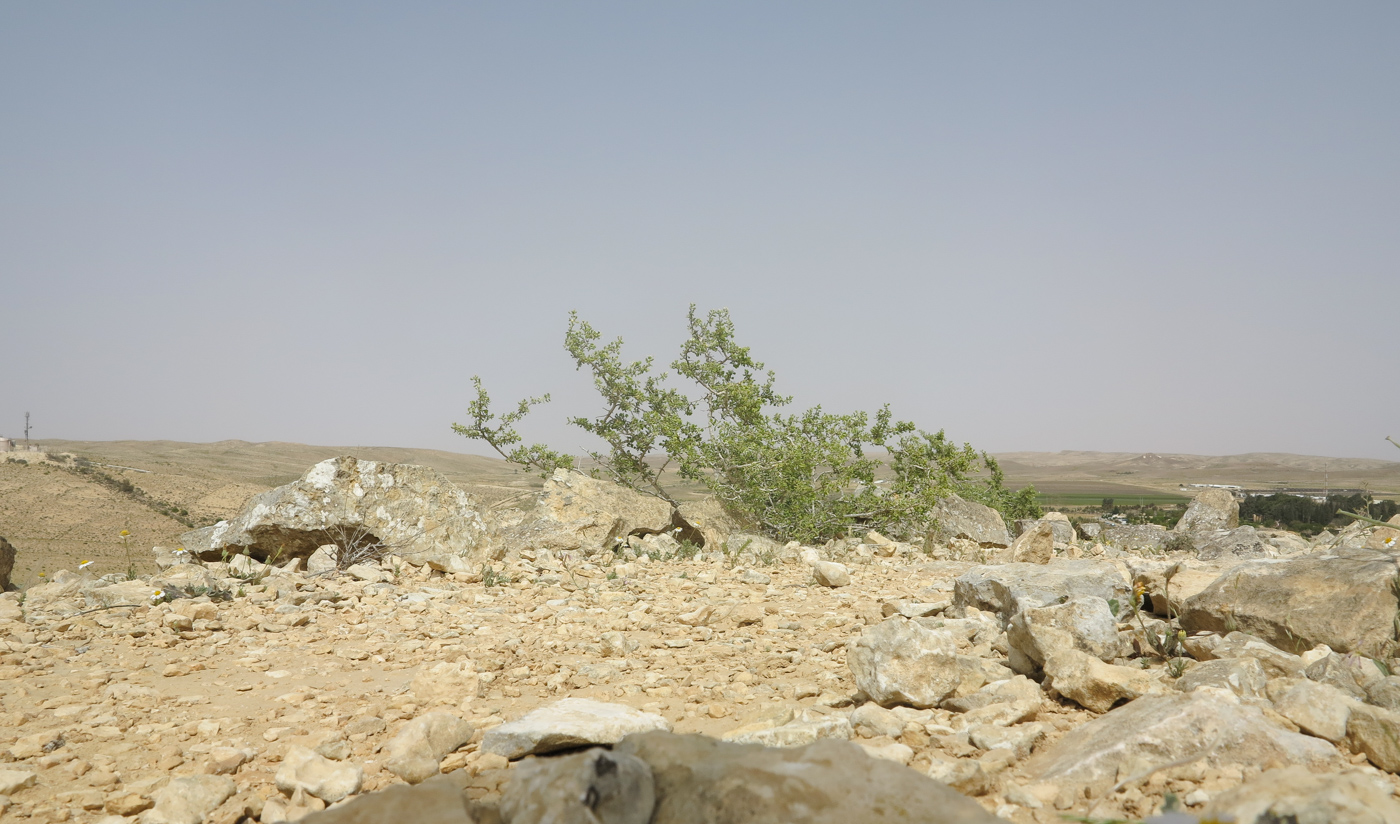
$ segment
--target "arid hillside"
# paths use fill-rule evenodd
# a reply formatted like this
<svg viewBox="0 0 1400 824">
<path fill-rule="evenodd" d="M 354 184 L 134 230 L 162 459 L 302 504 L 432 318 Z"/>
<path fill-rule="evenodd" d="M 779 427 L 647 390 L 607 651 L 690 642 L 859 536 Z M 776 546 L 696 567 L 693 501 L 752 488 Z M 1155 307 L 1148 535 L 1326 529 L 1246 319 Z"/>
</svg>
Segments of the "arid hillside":
<svg viewBox="0 0 1400 824">
<path fill-rule="evenodd" d="M 252 496 L 298 478 L 314 463 L 339 455 L 432 467 L 491 505 L 501 505 L 541 487 L 541 478 L 494 458 L 436 450 L 389 447 L 316 446 L 282 442 L 253 443 L 235 440 L 203 444 L 168 441 L 90 441 L 44 440 L 35 443 L 46 452 L 71 454 L 93 462 L 92 472 L 83 475 L 67 465 L 0 462 L 0 533 L 20 550 L 15 580 L 32 583 L 39 575 L 91 559 L 99 575 L 128 569 L 127 547 L 139 570 L 145 570 L 152 545 L 174 546 L 182 531 L 234 516 Z M 1265 488 L 1302 486 L 1367 488 L 1380 497 L 1400 496 L 1400 462 L 1262 453 L 1226 456 L 1081 452 L 1020 452 L 997 455 L 1012 487 L 1033 483 L 1045 495 L 1064 499 L 1179 494 L 1182 483 L 1220 483 Z M 700 497 L 699 488 L 682 488 L 681 499 Z M 122 492 L 121 484 L 130 483 L 133 492 Z M 124 543 L 120 531 L 131 533 Z"/>
</svg>

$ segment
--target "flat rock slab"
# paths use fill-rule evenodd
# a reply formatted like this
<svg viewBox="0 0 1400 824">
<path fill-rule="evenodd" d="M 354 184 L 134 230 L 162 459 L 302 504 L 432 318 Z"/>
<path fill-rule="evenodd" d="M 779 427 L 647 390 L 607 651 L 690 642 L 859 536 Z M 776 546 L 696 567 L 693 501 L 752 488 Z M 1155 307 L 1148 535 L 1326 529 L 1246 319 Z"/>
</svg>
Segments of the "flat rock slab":
<svg viewBox="0 0 1400 824">
<path fill-rule="evenodd" d="M 1323 643 L 1338 652 L 1363 652 L 1369 657 L 1380 657 L 1395 636 L 1394 624 L 1398 601 L 1392 585 L 1400 568 L 1392 554 L 1360 549 L 1341 549 L 1330 552 L 1288 559 L 1266 559 L 1244 562 L 1186 601 L 1180 620 L 1187 632 L 1242 630 L 1282 649 L 1307 649 Z"/>
<path fill-rule="evenodd" d="M 855 821 L 871 824 L 993 824 L 1000 820 L 954 790 L 893 761 L 873 758 L 856 744 L 826 739 L 804 747 L 776 748 L 722 742 L 702 736 L 652 733 L 628 737 L 614 752 L 638 757 L 651 767 L 657 804 L 650 824 L 712 824 L 716 822 L 800 822 L 807 824 L 848 824 Z"/>
<path fill-rule="evenodd" d="M 622 705 L 575 698 L 568 698 L 534 711 L 519 719 L 493 728 L 485 733 L 481 746 L 481 751 L 497 754 L 512 760 L 531 755 L 590 745 L 615 744 L 631 734 L 660 730 L 669 731 L 673 725 L 664 717 L 644 712 Z"/>
<path fill-rule="evenodd" d="M 954 603 L 956 607 L 971 607 L 996 613 L 1006 620 L 1022 610 L 1047 606 L 1069 598 L 1096 597 L 1107 601 L 1114 598 L 1121 605 L 1127 604 L 1129 596 L 1128 583 L 1117 567 L 1107 561 L 1057 559 L 1045 564 L 1017 563 L 978 567 L 960 576 L 955 582 Z"/>
<path fill-rule="evenodd" d="M 1077 787 L 1089 787 L 1096 797 L 1127 776 L 1119 775 L 1122 766 L 1135 773 L 1198 757 L 1215 767 L 1224 764 L 1270 764 L 1312 766 L 1336 766 L 1340 761 L 1339 753 L 1329 742 L 1286 730 L 1270 721 L 1258 707 L 1243 704 L 1232 692 L 1204 687 L 1189 694 L 1175 693 L 1143 696 L 1076 729 L 1026 762 L 1026 772 L 1036 780 Z"/>
</svg>

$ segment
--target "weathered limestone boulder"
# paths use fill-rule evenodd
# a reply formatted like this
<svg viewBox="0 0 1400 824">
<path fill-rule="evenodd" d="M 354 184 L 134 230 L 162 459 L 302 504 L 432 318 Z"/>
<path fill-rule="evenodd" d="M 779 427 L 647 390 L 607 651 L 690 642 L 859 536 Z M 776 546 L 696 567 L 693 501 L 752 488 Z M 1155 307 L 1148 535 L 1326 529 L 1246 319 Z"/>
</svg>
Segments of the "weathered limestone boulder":
<svg viewBox="0 0 1400 824">
<path fill-rule="evenodd" d="M 1085 540 L 1092 541 L 1097 541 L 1101 536 L 1103 529 L 1103 524 L 1098 522 L 1085 522 L 1078 525 L 1078 530 Z"/>
<path fill-rule="evenodd" d="M 1248 657 L 1258 660 L 1268 677 L 1282 677 L 1299 678 L 1304 677 L 1306 667 L 1300 656 L 1283 651 L 1255 636 L 1237 631 L 1228 634 L 1211 649 L 1210 653 L 1213 657 L 1222 659 Z"/>
<path fill-rule="evenodd" d="M 646 762 L 634 755 L 610 752 L 596 747 L 583 753 L 548 759 L 528 758 L 518 766 L 501 799 L 500 809 L 503 819 L 511 824 L 557 824 L 595 821 L 610 824 L 649 824 L 655 807 L 656 797 L 652 771 Z"/>
<path fill-rule="evenodd" d="M 606 703 L 580 698 L 567 698 L 548 706 L 537 709 L 519 719 L 487 730 L 479 749 L 514 760 L 530 754 L 540 754 L 583 746 L 613 744 L 632 734 L 656 730 L 670 731 L 671 723 L 661 716 L 636 710 L 623 705 Z"/>
<path fill-rule="evenodd" d="M 12 579 L 13 569 L 16 558 L 16 550 L 4 537 L 0 537 L 0 592 L 6 591 L 12 588 Z"/>
<path fill-rule="evenodd" d="M 961 683 L 961 673 L 957 663 L 957 644 L 952 634 L 945 630 L 930 630 L 900 615 L 868 627 L 848 646 L 847 661 L 857 686 L 876 703 L 886 707 L 903 704 L 922 709 L 934 707 L 954 692 Z"/>
<path fill-rule="evenodd" d="M 471 739 L 474 729 L 471 724 L 454 715 L 444 712 L 429 712 L 404 723 L 396 735 L 384 748 L 386 758 L 385 765 L 389 771 L 407 783 L 416 784 L 438 774 L 441 760 Z"/>
<path fill-rule="evenodd" d="M 1400 772 L 1400 713 L 1378 707 L 1358 703 L 1352 705 L 1347 721 L 1347 737 L 1354 751 L 1364 752 L 1373 765 L 1390 772 Z"/>
<path fill-rule="evenodd" d="M 1017 704 L 1038 709 L 1043 702 L 1044 695 L 1039 685 L 1032 681 L 1024 675 L 1018 675 L 1009 679 L 994 681 L 983 686 L 977 691 L 947 699 L 940 705 L 944 709 L 961 713 L 967 713 L 997 705 Z"/>
<path fill-rule="evenodd" d="M 1195 533 L 1196 556 L 1203 561 L 1262 558 L 1269 556 L 1271 546 L 1264 541 L 1253 527 L 1245 526 L 1229 530 Z"/>
<path fill-rule="evenodd" d="M 1339 652 L 1360 651 L 1379 654 L 1382 646 L 1395 639 L 1396 595 L 1391 585 L 1397 573 L 1396 561 L 1391 555 L 1356 549 L 1284 559 L 1263 559 L 1242 563 L 1185 602 L 1180 623 L 1191 633 L 1205 630 L 1222 632 L 1230 625 L 1283 649 L 1307 649 L 1323 643 Z"/>
<path fill-rule="evenodd" d="M 441 775 L 417 785 L 394 784 L 383 790 L 358 796 L 344 804 L 300 818 L 301 824 L 408 824 L 409 819 L 414 824 L 478 824 L 495 819 L 473 816 L 472 804 L 459 780 L 467 774 L 463 770 L 449 775 Z M 411 817 L 405 817 L 405 811 L 411 811 Z"/>
<path fill-rule="evenodd" d="M 1179 691 L 1190 692 L 1201 687 L 1226 689 L 1243 698 L 1265 698 L 1268 682 L 1267 675 L 1258 660 L 1249 657 L 1212 660 L 1200 663 L 1192 667 L 1176 681 L 1175 686 Z"/>
<path fill-rule="evenodd" d="M 1278 555 L 1289 555 L 1307 552 L 1312 548 L 1311 543 L 1300 535 L 1286 530 L 1264 529 L 1256 528 L 1256 532 L 1263 541 L 1273 547 Z"/>
<path fill-rule="evenodd" d="M 1198 493 L 1174 528 L 1172 532 L 1191 535 L 1213 532 L 1217 530 L 1230 530 L 1239 526 L 1239 503 L 1231 492 L 1221 489 L 1205 489 Z"/>
<path fill-rule="evenodd" d="M 742 727 L 725 734 L 723 740 L 736 743 L 758 744 L 771 747 L 802 747 L 823 739 L 850 740 L 854 734 L 853 725 L 849 719 L 839 715 L 795 719 L 780 725 L 759 725 L 755 727 Z"/>
<path fill-rule="evenodd" d="M 945 543 L 954 538 L 968 539 L 986 548 L 1002 548 L 1011 545 L 1011 539 L 1001 514 L 990 507 L 966 500 L 955 494 L 938 501 L 931 514 L 935 521 L 929 536 L 932 541 Z"/>
<path fill-rule="evenodd" d="M 672 529 L 672 513 L 669 503 L 605 480 L 592 478 L 580 471 L 559 469 L 554 472 L 520 522 L 504 531 L 504 542 L 513 549 L 588 550 L 612 547 L 625 541 L 636 530 L 666 531 Z M 692 542 L 704 541 L 698 531 L 692 538 Z"/>
<path fill-rule="evenodd" d="M 228 776 L 196 775 L 184 777 L 173 778 L 153 796 L 154 806 L 140 815 L 140 824 L 201 824 L 206 816 L 236 792 L 235 782 Z"/>
<path fill-rule="evenodd" d="M 1011 561 L 1018 563 L 1046 564 L 1053 558 L 1054 552 L 1055 534 L 1050 522 L 1040 521 L 1015 539 L 1008 552 Z"/>
<path fill-rule="evenodd" d="M 1116 525 L 1105 528 L 1102 532 L 1100 540 L 1104 543 L 1121 550 L 1160 550 L 1164 545 L 1169 534 L 1165 527 L 1155 524 L 1142 524 L 1138 525 Z"/>
<path fill-rule="evenodd" d="M 1243 824 L 1261 824 L 1265 822 L 1316 822 L 1330 824 L 1400 824 L 1400 804 L 1392 795 L 1390 786 L 1382 780 L 1357 773 L 1316 774 L 1301 766 L 1267 770 L 1238 787 L 1226 791 L 1212 800 L 1202 812 L 1203 819 L 1239 822 Z"/>
<path fill-rule="evenodd" d="M 1173 763 L 1200 757 L 1211 767 L 1226 764 L 1270 764 L 1335 767 L 1341 758 L 1334 747 L 1321 739 L 1285 730 L 1270 721 L 1258 707 L 1245 704 L 1229 691 L 1202 688 L 1189 693 L 1171 692 L 1141 697 L 1069 732 L 1058 741 L 1025 761 L 1025 771 L 1036 781 L 1049 781 L 1072 787 L 1088 787 L 1094 796 L 1100 795 L 1121 779 Z"/>
<path fill-rule="evenodd" d="M 1276 711 L 1297 725 L 1305 732 L 1334 743 L 1340 742 L 1347 736 L 1348 722 L 1353 708 L 1361 703 L 1339 690 L 1329 685 L 1298 678 L 1276 678 L 1268 684 L 1267 693 Z"/>
<path fill-rule="evenodd" d="M 1113 665 L 1073 648 L 1060 648 L 1052 651 L 1044 664 L 1047 687 L 1052 688 L 1061 695 L 1095 712 L 1104 713 L 1121 701 L 1131 701 L 1151 692 L 1162 691 L 1162 686 L 1149 673 L 1138 668 Z"/>
<path fill-rule="evenodd" d="M 363 782 L 363 769 L 355 764 L 332 761 L 305 747 L 290 744 L 275 775 L 275 781 L 279 790 L 290 796 L 299 790 L 328 803 L 333 803 L 358 792 Z"/>
<path fill-rule="evenodd" d="M 812 564 L 813 577 L 819 585 L 831 588 L 835 588 L 849 585 L 851 580 L 848 568 L 841 564 L 829 561 L 818 561 Z"/>
<path fill-rule="evenodd" d="M 1383 680 L 1383 676 L 1372 660 L 1358 654 L 1337 654 L 1333 653 L 1325 656 L 1308 665 L 1304 674 L 1308 679 L 1334 687 L 1357 701 L 1369 701 L 1372 689 Z"/>
<path fill-rule="evenodd" d="M 1017 537 L 1042 525 L 1048 525 L 1053 533 L 1053 539 L 1054 543 L 1069 544 L 1076 544 L 1076 535 L 1074 526 L 1065 514 L 1057 512 L 1049 512 L 1039 519 L 1019 519 L 1015 522 Z"/>
<path fill-rule="evenodd" d="M 954 606 L 960 608 L 971 607 L 996 613 L 1005 621 L 1022 610 L 1049 605 L 1068 598 L 1095 597 L 1105 601 L 1115 599 L 1121 604 L 1128 604 L 1129 591 L 1127 582 L 1116 566 L 1107 561 L 1056 559 L 1047 564 L 1031 564 L 1019 563 L 976 567 L 956 579 L 954 590 Z"/>
<path fill-rule="evenodd" d="M 1096 597 L 1078 597 L 1060 604 L 1028 609 L 1014 615 L 1007 628 L 1007 641 L 1011 652 L 1010 663 L 1012 669 L 1023 674 L 1029 674 L 1044 664 L 1048 656 L 1057 649 L 1077 649 L 1108 663 L 1125 653 L 1117 631 L 1117 622 L 1106 601 Z"/>
<path fill-rule="evenodd" d="M 684 521 L 700 533 L 703 540 L 703 546 L 708 549 L 722 549 L 730 537 L 745 532 L 755 532 L 757 525 L 726 509 L 721 502 L 710 496 L 697 501 L 685 501 L 680 504 L 679 512 Z M 688 535 L 684 530 L 681 537 Z"/>
<path fill-rule="evenodd" d="M 477 565 L 500 557 L 501 550 L 477 500 L 431 468 L 342 457 L 317 463 L 299 480 L 254 497 L 237 518 L 181 535 L 182 546 L 206 560 L 218 560 L 222 553 L 249 555 L 256 560 L 306 558 L 326 544 L 380 543 L 410 563 L 443 567 L 453 555 Z"/>
<path fill-rule="evenodd" d="M 762 822 L 803 822 L 807 824 L 847 824 L 858 821 L 873 824 L 922 824 L 934 819 L 943 824 L 994 824 L 998 820 L 974 801 L 893 761 L 872 757 L 856 744 L 826 739 L 804 747 L 771 748 L 722 742 L 702 736 L 650 733 L 628 737 L 613 753 L 637 757 L 651 766 L 656 802 L 651 824 L 758 824 Z"/>
</svg>

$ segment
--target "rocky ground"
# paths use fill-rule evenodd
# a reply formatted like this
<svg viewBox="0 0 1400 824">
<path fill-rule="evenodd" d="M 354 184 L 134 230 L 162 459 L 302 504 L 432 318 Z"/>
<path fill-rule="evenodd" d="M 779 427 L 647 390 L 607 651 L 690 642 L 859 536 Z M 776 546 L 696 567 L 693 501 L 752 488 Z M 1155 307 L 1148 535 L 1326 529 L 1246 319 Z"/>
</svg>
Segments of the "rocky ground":
<svg viewBox="0 0 1400 824">
<path fill-rule="evenodd" d="M 1237 536 L 1223 554 L 1174 553 L 1088 541 L 1053 519 L 1029 524 L 1014 542 L 972 512 L 950 513 L 926 545 L 891 542 L 876 534 L 811 548 L 707 530 L 708 549 L 692 554 L 664 533 L 607 540 L 618 524 L 578 517 L 577 507 L 646 508 L 592 496 L 587 481 L 556 478 L 537 507 L 503 519 L 484 567 L 453 570 L 442 559 L 390 557 L 340 572 L 314 557 L 269 565 L 245 557 L 226 564 L 162 550 L 160 575 L 136 581 L 72 570 L 0 601 L 0 818 L 7 821 L 284 822 L 392 786 L 446 773 L 475 801 L 494 806 L 517 774 L 539 772 L 532 754 L 658 728 L 780 748 L 849 739 L 871 756 L 946 783 L 1002 820 L 1060 822 L 1063 815 L 1147 817 L 1171 805 L 1202 814 L 1323 809 L 1325 821 L 1399 821 L 1400 678 L 1394 677 L 1395 565 L 1385 542 L 1396 531 L 1357 527 L 1312 544 L 1276 536 Z M 1198 546 L 1215 545 L 1232 529 L 1226 505 L 1206 500 L 1189 519 Z M 537 821 L 517 799 L 499 808 L 506 821 Z"/>
</svg>

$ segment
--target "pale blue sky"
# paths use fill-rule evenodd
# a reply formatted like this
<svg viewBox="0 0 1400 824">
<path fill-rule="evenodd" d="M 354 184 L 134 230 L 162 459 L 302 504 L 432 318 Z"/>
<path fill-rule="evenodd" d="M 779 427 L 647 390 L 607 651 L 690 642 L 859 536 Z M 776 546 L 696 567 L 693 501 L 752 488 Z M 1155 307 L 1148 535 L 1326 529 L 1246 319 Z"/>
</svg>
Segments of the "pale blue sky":
<svg viewBox="0 0 1400 824">
<path fill-rule="evenodd" d="M 557 398 L 523 429 L 566 450 L 588 444 L 563 418 L 595 411 L 589 387 L 560 347 L 568 309 L 628 341 L 631 354 L 673 358 L 689 303 L 730 308 L 740 333 L 798 401 L 841 411 L 892 403 L 896 414 L 991 450 L 1276 451 L 1397 459 L 1384 435 L 1400 436 L 1400 7 L 1392 3 L 1058 4 L 578 3 L 0 3 L 0 434 L 17 435 L 29 409 L 39 438 L 265 440 L 482 449 L 453 435 L 477 372 L 500 402 L 551 390 Z"/>
</svg>

